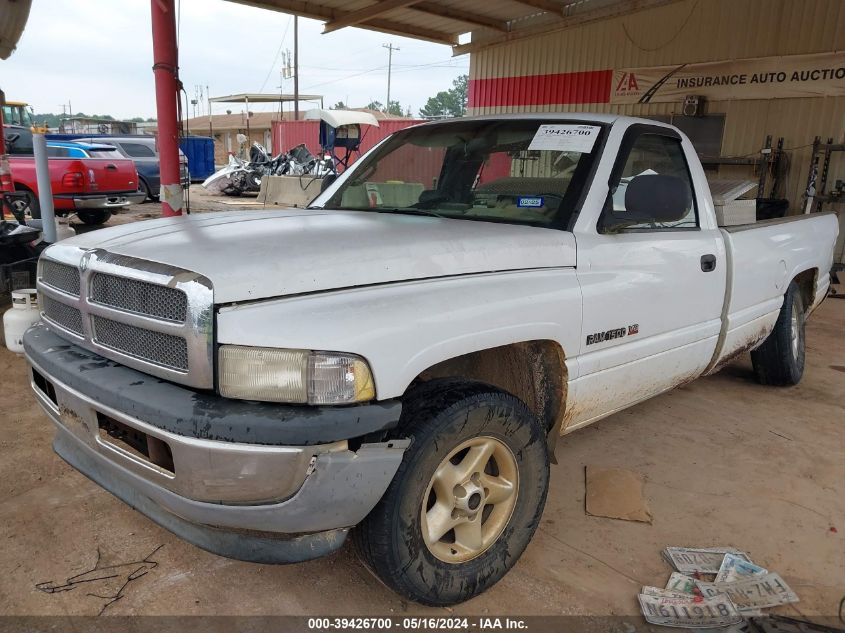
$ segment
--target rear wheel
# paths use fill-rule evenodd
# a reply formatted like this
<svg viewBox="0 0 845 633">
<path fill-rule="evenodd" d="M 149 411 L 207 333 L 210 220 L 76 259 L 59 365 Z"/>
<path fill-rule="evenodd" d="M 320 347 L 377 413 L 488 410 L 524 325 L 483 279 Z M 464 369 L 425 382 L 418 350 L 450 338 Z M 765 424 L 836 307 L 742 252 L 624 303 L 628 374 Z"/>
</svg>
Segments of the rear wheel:
<svg viewBox="0 0 845 633">
<path fill-rule="evenodd" d="M 29 213 L 33 219 L 40 219 L 41 215 L 40 210 L 40 205 L 37 197 L 34 192 L 23 186 L 19 185 L 15 185 L 15 191 L 24 194 L 21 198 L 17 198 L 11 202 L 11 206 L 16 213 Z"/>
<path fill-rule="evenodd" d="M 798 384 L 802 378 L 805 361 L 805 316 L 803 299 L 798 285 L 792 281 L 785 295 L 775 327 L 763 344 L 751 353 L 752 363 L 757 381 L 766 385 L 786 386 Z"/>
<path fill-rule="evenodd" d="M 99 225 L 105 223 L 111 216 L 111 211 L 103 210 L 82 210 L 77 211 L 77 215 L 82 222 L 88 225 Z"/>
<path fill-rule="evenodd" d="M 144 198 L 141 203 L 144 203 L 153 199 L 150 190 L 149 185 L 143 179 L 139 179 L 139 192 L 144 194 Z"/>
<path fill-rule="evenodd" d="M 516 563 L 537 528 L 545 503 L 549 472 L 545 433 L 538 419 L 517 398 L 485 384 L 438 380 L 427 383 L 407 396 L 399 433 L 413 440 L 386 494 L 354 533 L 364 561 L 391 589 L 412 600 L 431 605 L 451 605 L 468 599 L 490 588 Z"/>
</svg>

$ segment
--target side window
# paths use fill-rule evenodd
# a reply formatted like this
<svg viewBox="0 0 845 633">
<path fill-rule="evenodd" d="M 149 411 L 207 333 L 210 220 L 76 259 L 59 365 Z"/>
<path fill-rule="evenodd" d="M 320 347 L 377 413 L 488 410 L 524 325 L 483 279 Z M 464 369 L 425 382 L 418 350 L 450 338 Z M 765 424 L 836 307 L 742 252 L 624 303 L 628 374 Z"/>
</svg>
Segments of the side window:
<svg viewBox="0 0 845 633">
<path fill-rule="evenodd" d="M 679 220 L 668 222 L 655 219 L 642 221 L 638 223 L 629 225 L 628 229 L 652 230 L 659 229 L 694 228 L 699 227 L 691 177 L 680 140 L 675 138 L 649 133 L 645 133 L 637 137 L 630 149 L 618 181 L 611 188 L 612 194 L 611 199 L 614 213 L 623 213 L 627 211 L 625 202 L 628 185 L 638 176 L 653 175 L 673 176 L 688 188 L 690 202 L 686 214 Z"/>
<path fill-rule="evenodd" d="M 69 157 L 69 150 L 65 147 L 47 146 L 47 154 L 49 158 L 54 158 Z"/>
<path fill-rule="evenodd" d="M 154 158 L 156 155 L 153 149 L 147 145 L 140 143 L 123 142 L 121 146 L 127 155 L 134 158 Z"/>
</svg>

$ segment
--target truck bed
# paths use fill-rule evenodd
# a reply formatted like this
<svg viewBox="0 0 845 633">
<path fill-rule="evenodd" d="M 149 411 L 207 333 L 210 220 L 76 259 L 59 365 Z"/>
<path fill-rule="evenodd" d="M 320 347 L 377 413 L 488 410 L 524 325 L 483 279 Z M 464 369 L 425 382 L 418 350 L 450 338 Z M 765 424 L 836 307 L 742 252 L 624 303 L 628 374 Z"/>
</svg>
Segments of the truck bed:
<svg viewBox="0 0 845 633">
<path fill-rule="evenodd" d="M 723 329 L 710 371 L 714 371 L 741 353 L 755 348 L 765 339 L 774 327 L 784 295 L 791 280 L 802 274 L 811 274 L 814 279 L 812 296 L 805 297 L 805 306 L 808 313 L 817 307 L 826 295 L 830 282 L 829 272 L 833 263 L 833 249 L 829 237 L 838 230 L 838 222 L 835 212 L 779 218 L 750 224 L 721 228 L 725 243 L 728 275 L 723 313 Z"/>
</svg>

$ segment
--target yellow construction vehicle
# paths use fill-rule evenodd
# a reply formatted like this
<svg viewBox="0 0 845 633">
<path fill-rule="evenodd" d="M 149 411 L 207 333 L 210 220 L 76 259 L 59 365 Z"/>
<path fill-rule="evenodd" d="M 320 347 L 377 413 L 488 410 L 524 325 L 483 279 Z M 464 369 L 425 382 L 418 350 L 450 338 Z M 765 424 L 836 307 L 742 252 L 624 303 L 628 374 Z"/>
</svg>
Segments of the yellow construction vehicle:
<svg viewBox="0 0 845 633">
<path fill-rule="evenodd" d="M 11 125 L 28 126 L 33 133 L 47 133 L 48 129 L 45 125 L 36 124 L 33 117 L 33 111 L 31 106 L 24 102 L 6 101 L 3 107 L 3 120 L 4 124 Z"/>
</svg>

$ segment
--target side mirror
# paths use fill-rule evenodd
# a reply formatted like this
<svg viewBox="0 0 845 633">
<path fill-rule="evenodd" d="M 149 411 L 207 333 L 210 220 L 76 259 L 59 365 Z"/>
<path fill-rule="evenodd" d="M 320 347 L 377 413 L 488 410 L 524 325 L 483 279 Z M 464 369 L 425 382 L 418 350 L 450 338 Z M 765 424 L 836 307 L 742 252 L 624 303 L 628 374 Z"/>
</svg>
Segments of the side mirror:
<svg viewBox="0 0 845 633">
<path fill-rule="evenodd" d="M 680 221 L 687 215 L 692 204 L 692 194 L 688 181 L 674 176 L 654 174 L 644 174 L 633 178 L 625 186 L 624 198 L 625 210 L 614 210 L 612 204 L 612 195 L 608 200 L 608 205 L 602 218 L 601 228 L 603 232 L 609 232 L 632 225 L 650 222 L 659 223 Z"/>
</svg>

